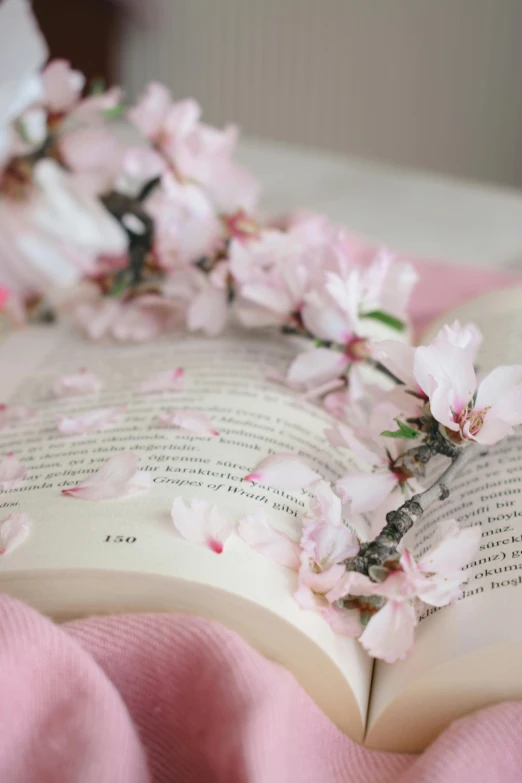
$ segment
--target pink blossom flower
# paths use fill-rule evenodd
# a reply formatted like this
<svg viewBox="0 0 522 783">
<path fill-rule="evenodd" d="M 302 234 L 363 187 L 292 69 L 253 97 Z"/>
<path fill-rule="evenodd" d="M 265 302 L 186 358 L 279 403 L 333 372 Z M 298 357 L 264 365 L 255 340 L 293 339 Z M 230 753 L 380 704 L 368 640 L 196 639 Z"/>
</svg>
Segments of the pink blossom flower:
<svg viewBox="0 0 522 783">
<path fill-rule="evenodd" d="M 10 553 L 19 546 L 26 540 L 30 533 L 32 523 L 28 515 L 24 512 L 10 513 L 4 520 L 0 521 L 0 557 Z"/>
<path fill-rule="evenodd" d="M 186 100 L 172 105 L 168 113 L 163 133 L 163 150 L 181 177 L 199 183 L 207 192 L 219 213 L 227 214 L 242 208 L 249 212 L 254 209 L 258 195 L 258 184 L 248 171 L 233 161 L 232 157 L 237 141 L 237 127 L 229 126 L 222 131 L 199 122 L 201 109 L 194 100 Z"/>
<path fill-rule="evenodd" d="M 7 491 L 18 487 L 27 476 L 27 469 L 11 451 L 7 456 L 0 461 L 0 491 Z"/>
<path fill-rule="evenodd" d="M 257 237 L 246 244 L 233 239 L 229 248 L 230 269 L 238 294 L 238 313 L 243 323 L 248 326 L 280 325 L 291 321 L 292 315 L 299 311 L 302 306 L 304 296 L 310 281 L 310 267 L 305 263 L 304 246 L 301 242 L 282 232 L 271 230 L 264 230 Z"/>
<path fill-rule="evenodd" d="M 309 485 L 321 478 L 319 474 L 310 468 L 302 458 L 292 453 L 276 453 L 265 458 L 259 462 L 253 472 L 247 475 L 244 480 L 264 484 L 271 487 L 292 491 L 300 489 Z"/>
<path fill-rule="evenodd" d="M 151 477 L 149 473 L 138 469 L 138 456 L 130 452 L 123 452 L 108 459 L 96 473 L 90 476 L 84 483 L 72 488 L 62 490 L 63 496 L 92 501 L 99 501 L 117 499 L 148 490 L 151 484 Z"/>
<path fill-rule="evenodd" d="M 204 545 L 217 554 L 222 554 L 226 541 L 233 531 L 234 527 L 221 514 L 217 507 L 202 499 L 194 499 L 189 506 L 181 497 L 175 497 L 172 507 L 171 514 L 174 525 L 183 538 L 193 543 Z"/>
<path fill-rule="evenodd" d="M 83 181 L 92 193 L 103 193 L 111 189 L 119 169 L 122 156 L 122 150 L 118 138 L 106 128 L 102 126 L 78 128 L 62 134 L 59 138 L 59 148 L 62 158 L 69 169 L 81 176 Z"/>
<path fill-rule="evenodd" d="M 182 389 L 183 381 L 184 369 L 180 367 L 173 370 L 158 373 L 152 376 L 140 385 L 140 393 L 145 394 L 161 392 L 178 391 Z"/>
<path fill-rule="evenodd" d="M 41 76 L 43 85 L 45 103 L 50 112 L 61 114 L 70 111 L 78 102 L 85 83 L 85 78 L 81 72 L 71 69 L 69 61 L 62 59 L 54 59 L 44 69 Z"/>
<path fill-rule="evenodd" d="M 395 340 L 381 340 L 373 342 L 372 356 L 380 362 L 411 391 L 415 392 L 421 399 L 426 399 L 426 394 L 420 386 L 414 373 L 414 367 L 415 347 Z M 432 344 L 437 346 L 450 345 L 465 351 L 469 361 L 474 362 L 479 348 L 482 342 L 482 334 L 476 325 L 469 323 L 463 326 L 456 320 L 450 325 L 445 325 L 436 335 Z"/>
<path fill-rule="evenodd" d="M 66 242 L 90 255 L 93 263 L 99 254 L 118 255 L 127 250 L 127 236 L 115 218 L 72 176 L 64 171 L 53 159 L 42 159 L 35 166 L 33 170 L 34 181 L 37 187 L 37 193 L 31 207 L 31 216 L 36 226 L 56 239 Z"/>
<path fill-rule="evenodd" d="M 329 593 L 345 573 L 344 561 L 356 555 L 359 550 L 359 544 L 353 532 L 345 526 L 342 519 L 341 503 L 326 481 L 319 481 L 314 487 L 312 500 L 309 509 L 303 519 L 304 527 L 300 543 L 302 552 L 299 573 L 299 586 L 294 596 L 302 608 L 328 608 L 324 596 Z"/>
<path fill-rule="evenodd" d="M 522 365 L 505 366 L 497 367 L 478 384 L 473 365 L 473 343 L 463 345 L 436 339 L 430 346 L 421 346 L 415 350 L 413 365 L 414 376 L 419 386 L 429 400 L 432 416 L 449 430 L 458 434 L 463 440 L 473 440 L 485 445 L 493 445 L 514 432 L 514 427 L 522 422 Z"/>
<path fill-rule="evenodd" d="M 76 373 L 68 375 L 64 375 L 57 379 L 53 385 L 53 392 L 56 397 L 79 396 L 94 394 L 99 393 L 103 386 L 101 379 L 93 373 L 89 372 L 85 369 L 81 369 Z"/>
<path fill-rule="evenodd" d="M 138 103 L 129 113 L 129 118 L 162 152 L 174 169 L 180 180 L 196 182 L 203 187 L 218 211 L 222 213 L 229 213 L 241 208 L 251 212 L 257 199 L 258 184 L 248 172 L 231 159 L 237 139 L 237 130 L 231 126 L 222 131 L 200 123 L 201 109 L 195 101 L 190 99 L 174 103 L 167 88 L 157 83 L 151 83 Z"/>
<path fill-rule="evenodd" d="M 370 430 L 365 438 L 358 437 L 348 424 L 340 423 L 325 430 L 325 435 L 332 445 L 351 450 L 359 460 L 361 467 L 360 471 L 348 473 L 336 483 L 336 488 L 341 495 L 344 504 L 349 502 L 351 513 L 358 514 L 373 511 L 381 506 L 392 492 L 399 488 L 406 494 L 417 488 L 411 477 L 403 468 L 396 466 L 395 461 L 404 450 L 404 441 L 397 439 L 386 439 L 379 437 L 381 432 L 387 429 L 396 430 L 397 426 L 394 420 L 400 413 L 394 406 L 387 403 L 377 404 L 372 414 L 372 426 L 377 429 Z"/>
<path fill-rule="evenodd" d="M 444 606 L 457 600 L 461 594 L 461 585 L 467 576 L 463 568 L 477 551 L 481 536 L 480 528 L 474 527 L 461 530 L 453 519 L 439 525 L 432 549 L 417 562 L 407 549 L 400 558 L 400 570 L 391 572 L 383 582 L 373 582 L 368 576 L 348 571 L 326 596 L 331 603 L 347 596 L 378 596 L 387 601 L 370 619 L 359 639 L 364 648 L 374 657 L 382 659 L 389 663 L 404 658 L 412 646 L 417 617 L 415 603 L 417 599 L 434 606 Z"/>
<path fill-rule="evenodd" d="M 72 416 L 67 415 L 63 416 L 57 415 L 57 427 L 60 433 L 64 435 L 75 435 L 93 432 L 105 431 L 111 429 L 122 422 L 125 411 L 125 406 L 104 408 L 86 411 Z"/>
<path fill-rule="evenodd" d="M 18 117 L 11 134 L 10 154 L 22 156 L 30 154 L 39 148 L 43 144 L 46 139 L 48 134 L 47 123 L 47 116 L 44 109 L 38 106 L 34 106 L 27 109 Z"/>
<path fill-rule="evenodd" d="M 162 179 L 161 188 L 156 189 L 144 205 L 146 210 L 155 221 L 155 250 L 162 268 L 168 270 L 179 264 L 187 264 L 213 254 L 221 239 L 223 232 L 223 227 L 218 219 L 213 206 L 203 190 L 196 184 L 189 183 L 179 184 L 171 173 L 166 173 Z"/>
<path fill-rule="evenodd" d="M 0 252 L 2 259 L 0 270 L 0 283 L 8 288 L 16 295 L 26 298 L 57 288 L 72 287 L 83 275 L 95 272 L 97 257 L 104 251 L 111 255 L 126 249 L 126 237 L 115 222 L 117 239 L 122 239 L 122 245 L 114 244 L 113 219 L 101 206 L 93 201 L 68 174 L 59 175 L 57 182 L 54 178 L 54 160 L 41 160 L 34 168 L 34 186 L 31 198 L 23 201 L 8 199 L 0 200 Z M 49 170 L 40 166 L 47 163 L 51 164 L 51 179 L 47 177 Z M 73 225 L 78 233 L 74 234 Z"/>
<path fill-rule="evenodd" d="M 227 235 L 230 239 L 234 239 L 243 244 L 246 244 L 251 241 L 259 239 L 261 234 L 260 226 L 255 218 L 242 209 L 238 209 L 233 213 L 222 216 L 222 220 L 225 226 Z"/>
<path fill-rule="evenodd" d="M 20 405 L 12 405 L 0 404 L 0 429 L 17 424 L 22 424 L 33 419 L 37 415 L 35 411 L 24 406 Z"/>
<path fill-rule="evenodd" d="M 0 283 L 24 298 L 46 292 L 50 289 L 72 287 L 85 275 L 95 271 L 97 258 L 101 255 L 120 255 L 127 250 L 127 237 L 120 225 L 83 185 L 50 158 L 38 161 L 33 169 L 33 180 L 30 198 L 19 202 L 9 199 L 0 200 L 0 252 L 2 259 L 0 270 Z"/>
<path fill-rule="evenodd" d="M 74 319 L 89 339 L 98 340 L 104 337 L 109 337 L 122 342 L 147 342 L 176 327 L 181 325 L 179 308 L 176 302 L 157 294 L 143 294 L 125 302 L 115 298 L 103 298 L 89 302 L 80 302 L 74 309 Z"/>
<path fill-rule="evenodd" d="M 331 340 L 350 349 L 350 342 L 355 338 L 373 336 L 376 328 L 375 322 L 370 316 L 376 312 L 384 312 L 404 322 L 406 305 L 417 278 L 416 274 L 410 265 L 397 262 L 388 252 L 383 250 L 378 253 L 368 268 L 363 271 L 357 268 L 351 268 L 338 272 L 327 272 L 326 292 L 312 291 L 307 298 L 302 313 L 304 323 L 313 334 L 322 339 Z"/>
<path fill-rule="evenodd" d="M 401 558 L 400 563 L 404 572 L 415 587 L 416 593 L 424 603 L 434 606 L 443 606 L 456 601 L 462 596 L 461 586 L 468 576 L 466 568 L 478 551 L 482 535 L 480 526 L 472 526 L 462 529 L 453 518 L 440 523 L 437 527 L 430 550 L 417 562 L 411 553 L 406 549 Z"/>
<path fill-rule="evenodd" d="M 146 89 L 144 94 L 136 105 L 130 109 L 127 115 L 129 119 L 140 131 L 145 137 L 154 142 L 159 142 L 168 111 L 172 102 L 172 98 L 169 90 L 164 86 L 155 82 L 151 82 Z"/>
<path fill-rule="evenodd" d="M 127 147 L 123 152 L 120 163 L 120 168 L 115 185 L 117 191 L 131 197 L 137 197 L 145 184 L 163 175 L 166 170 L 166 163 L 156 150 L 145 147 Z"/>
<path fill-rule="evenodd" d="M 123 96 L 123 92 L 120 87 L 114 86 L 101 93 L 87 96 L 78 103 L 68 117 L 75 123 L 94 123 L 104 121 L 104 112 L 110 112 L 121 104 Z"/>
<path fill-rule="evenodd" d="M 302 550 L 313 563 L 313 570 L 325 571 L 332 566 L 356 555 L 359 549 L 359 544 L 355 535 L 349 528 L 344 525 L 342 517 L 341 502 L 337 495 L 333 492 L 328 482 L 321 480 L 314 487 L 309 509 L 303 518 L 304 526 L 300 544 Z"/>
<path fill-rule="evenodd" d="M 329 604 L 320 607 L 320 612 L 322 617 L 330 626 L 335 633 L 352 638 L 360 636 L 362 629 L 359 613 L 356 611 L 347 609 Z"/>
<path fill-rule="evenodd" d="M 182 410 L 170 410 L 160 413 L 157 419 L 157 423 L 161 426 L 178 428 L 191 433 L 202 436 L 211 436 L 215 437 L 219 436 L 219 431 L 215 429 L 209 417 L 204 413 L 193 410 L 184 409 Z"/>
<path fill-rule="evenodd" d="M 318 384 L 327 384 L 337 379 L 343 379 L 348 385 L 351 401 L 357 401 L 364 395 L 364 383 L 358 365 L 352 361 L 351 357 L 345 353 L 327 348 L 319 347 L 299 354 L 289 367 L 288 376 L 289 383 L 303 385 L 309 389 L 314 387 Z"/>
<path fill-rule="evenodd" d="M 345 419 L 348 406 L 352 403 L 352 398 L 349 391 L 345 390 L 341 390 L 337 391 L 334 391 L 326 395 L 323 400 L 323 406 L 327 412 L 335 418 L 341 420 Z"/>
<path fill-rule="evenodd" d="M 238 527 L 238 534 L 250 547 L 275 563 L 294 570 L 298 570 L 300 563 L 300 546 L 281 531 L 272 527 L 268 521 L 263 511 L 259 511 L 254 514 L 247 516 L 240 520 Z"/>
<path fill-rule="evenodd" d="M 206 275 L 197 270 L 193 270 L 196 274 L 192 277 L 196 287 L 196 292 L 188 305 L 186 318 L 187 328 L 191 331 L 201 330 L 209 336 L 215 336 L 221 333 L 227 324 L 229 318 L 230 310 L 228 299 L 228 289 L 226 279 L 228 271 L 228 266 L 226 262 L 219 262 L 210 274 Z"/>
<path fill-rule="evenodd" d="M 298 577 L 298 586 L 294 594 L 294 598 L 302 609 L 311 610 L 320 610 L 328 608 L 328 602 L 326 596 L 332 591 L 343 577 L 345 573 L 345 566 L 339 563 L 323 571 L 316 572 L 311 569 L 308 559 L 303 557 L 303 561 L 299 570 Z"/>
<path fill-rule="evenodd" d="M 147 342 L 175 328 L 180 324 L 180 319 L 177 311 L 176 304 L 158 294 L 145 294 L 131 300 L 123 305 L 117 317 L 113 322 L 110 329 L 111 336 L 116 340 L 122 342 Z"/>
<path fill-rule="evenodd" d="M 351 267 L 335 244 L 330 250 L 337 262 L 326 265 L 323 270 L 324 280 L 322 284 L 314 275 L 300 291 L 301 304 L 296 307 L 307 330 L 317 338 L 334 343 L 333 348 L 320 347 L 299 355 L 290 368 L 289 381 L 312 385 L 324 383 L 349 375 L 352 399 L 360 399 L 364 392 L 363 380 L 360 370 L 360 363 L 371 355 L 371 349 L 367 339 L 379 325 L 371 317 L 384 311 L 387 286 L 391 287 L 395 297 L 393 308 L 387 303 L 392 311 L 401 315 L 415 279 L 411 269 L 408 265 L 393 264 L 390 256 L 381 252 L 366 271 Z"/>
</svg>

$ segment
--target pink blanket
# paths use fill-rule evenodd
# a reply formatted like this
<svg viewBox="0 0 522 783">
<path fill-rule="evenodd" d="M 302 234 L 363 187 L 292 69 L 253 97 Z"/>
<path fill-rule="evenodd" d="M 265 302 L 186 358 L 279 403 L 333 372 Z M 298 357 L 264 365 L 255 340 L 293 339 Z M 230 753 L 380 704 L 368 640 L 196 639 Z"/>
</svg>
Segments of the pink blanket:
<svg viewBox="0 0 522 783">
<path fill-rule="evenodd" d="M 472 783 L 519 783 L 522 779 L 522 703 L 507 703 L 486 709 L 453 724 L 418 758 L 367 751 L 336 730 L 284 668 L 261 657 L 233 632 L 209 621 L 173 615 L 144 615 L 91 618 L 58 627 L 29 608 L 5 596 L 0 596 L 0 783 L 246 783 Z M 448 305 L 448 290 L 456 301 L 507 282 L 504 276 L 481 272 L 445 273 L 425 266 L 416 313 L 424 315 L 426 305 L 434 315 Z"/>
</svg>

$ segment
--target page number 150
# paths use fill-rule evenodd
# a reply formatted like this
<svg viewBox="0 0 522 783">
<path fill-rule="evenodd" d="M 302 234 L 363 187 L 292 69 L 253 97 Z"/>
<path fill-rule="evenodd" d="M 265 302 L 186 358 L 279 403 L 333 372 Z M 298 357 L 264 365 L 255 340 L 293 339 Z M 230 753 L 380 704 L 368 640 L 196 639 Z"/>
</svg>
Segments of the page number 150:
<svg viewBox="0 0 522 783">
<path fill-rule="evenodd" d="M 122 535 L 117 535 L 115 536 L 111 535 L 107 535 L 103 543 L 124 543 L 131 544 L 136 542 L 136 537 L 132 536 L 126 537 Z"/>
</svg>

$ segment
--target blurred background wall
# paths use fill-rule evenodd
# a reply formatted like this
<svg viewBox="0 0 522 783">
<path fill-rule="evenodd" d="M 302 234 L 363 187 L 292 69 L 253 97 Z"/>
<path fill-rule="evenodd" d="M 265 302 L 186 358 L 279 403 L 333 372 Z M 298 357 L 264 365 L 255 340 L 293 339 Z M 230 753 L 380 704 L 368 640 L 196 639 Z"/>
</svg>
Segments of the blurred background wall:
<svg viewBox="0 0 522 783">
<path fill-rule="evenodd" d="M 193 96 L 203 104 L 206 119 L 214 123 L 237 122 L 251 135 L 303 144 L 459 176 L 522 187 L 522 0 L 148 0 L 114 5 L 106 0 L 37 0 L 36 8 L 65 2 L 71 7 L 106 6 L 107 22 L 99 41 L 112 29 L 117 15 L 117 32 L 103 45 L 109 48 L 101 68 L 125 84 L 129 98 L 134 98 L 149 79 L 167 82 L 177 98 Z M 68 46 L 74 50 L 70 24 Z M 55 44 L 53 54 L 62 54 Z"/>
</svg>

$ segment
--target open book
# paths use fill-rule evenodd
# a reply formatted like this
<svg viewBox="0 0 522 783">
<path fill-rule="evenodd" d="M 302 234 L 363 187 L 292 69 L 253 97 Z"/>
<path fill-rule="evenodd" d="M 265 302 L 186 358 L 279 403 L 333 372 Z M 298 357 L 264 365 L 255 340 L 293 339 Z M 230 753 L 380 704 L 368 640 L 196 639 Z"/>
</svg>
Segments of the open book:
<svg viewBox="0 0 522 783">
<path fill-rule="evenodd" d="M 302 610 L 292 597 L 297 575 L 265 559 L 234 535 L 220 556 L 179 537 L 169 515 L 174 497 L 205 498 L 234 520 L 263 507 L 274 526 L 296 537 L 299 516 L 309 502 L 304 491 L 293 493 L 254 485 L 242 480 L 269 451 L 294 451 L 305 457 L 311 466 L 332 482 L 357 465 L 356 459 L 329 446 L 323 434 L 329 414 L 265 379 L 268 368 L 284 371 L 296 352 L 294 340 L 243 332 L 215 339 L 187 338 L 137 346 L 89 343 L 68 331 L 54 326 L 33 328 L 10 336 L 0 345 L 0 400 L 38 409 L 38 418 L 0 431 L 0 455 L 13 451 L 29 469 L 29 477 L 16 489 L 0 494 L 0 519 L 15 511 L 26 511 L 34 521 L 30 538 L 6 557 L 0 558 L 0 588 L 59 620 L 97 613 L 179 611 L 216 619 L 236 631 L 268 657 L 286 666 L 333 721 L 356 741 L 381 750 L 419 751 L 455 718 L 471 710 L 507 698 L 522 698 L 522 435 L 514 436 L 466 468 L 447 502 L 430 510 L 410 533 L 409 546 L 414 550 L 425 549 L 438 520 L 455 516 L 462 525 L 481 522 L 484 542 L 461 600 L 452 606 L 428 611 L 418 627 L 414 649 L 405 661 L 392 665 L 372 661 L 356 641 L 335 634 L 319 614 Z M 447 315 L 445 319 L 475 320 L 487 335 L 480 366 L 519 362 L 522 333 L 521 289 L 513 289 L 476 300 Z M 154 482 L 149 493 L 115 501 L 89 502 L 62 497 L 61 489 L 77 485 L 111 456 L 122 451 L 135 451 Z M 126 404 L 125 421 L 112 430 L 67 438 L 56 430 L 55 413 Z M 155 427 L 153 422 L 160 410 L 191 407 L 207 413 L 222 435 L 209 439 Z M 97 398 L 56 399 L 49 390 L 57 377 L 85 367 L 103 378 L 105 385 Z M 162 395 L 141 395 L 138 386 L 154 372 L 185 367 L 185 390 Z"/>
</svg>

